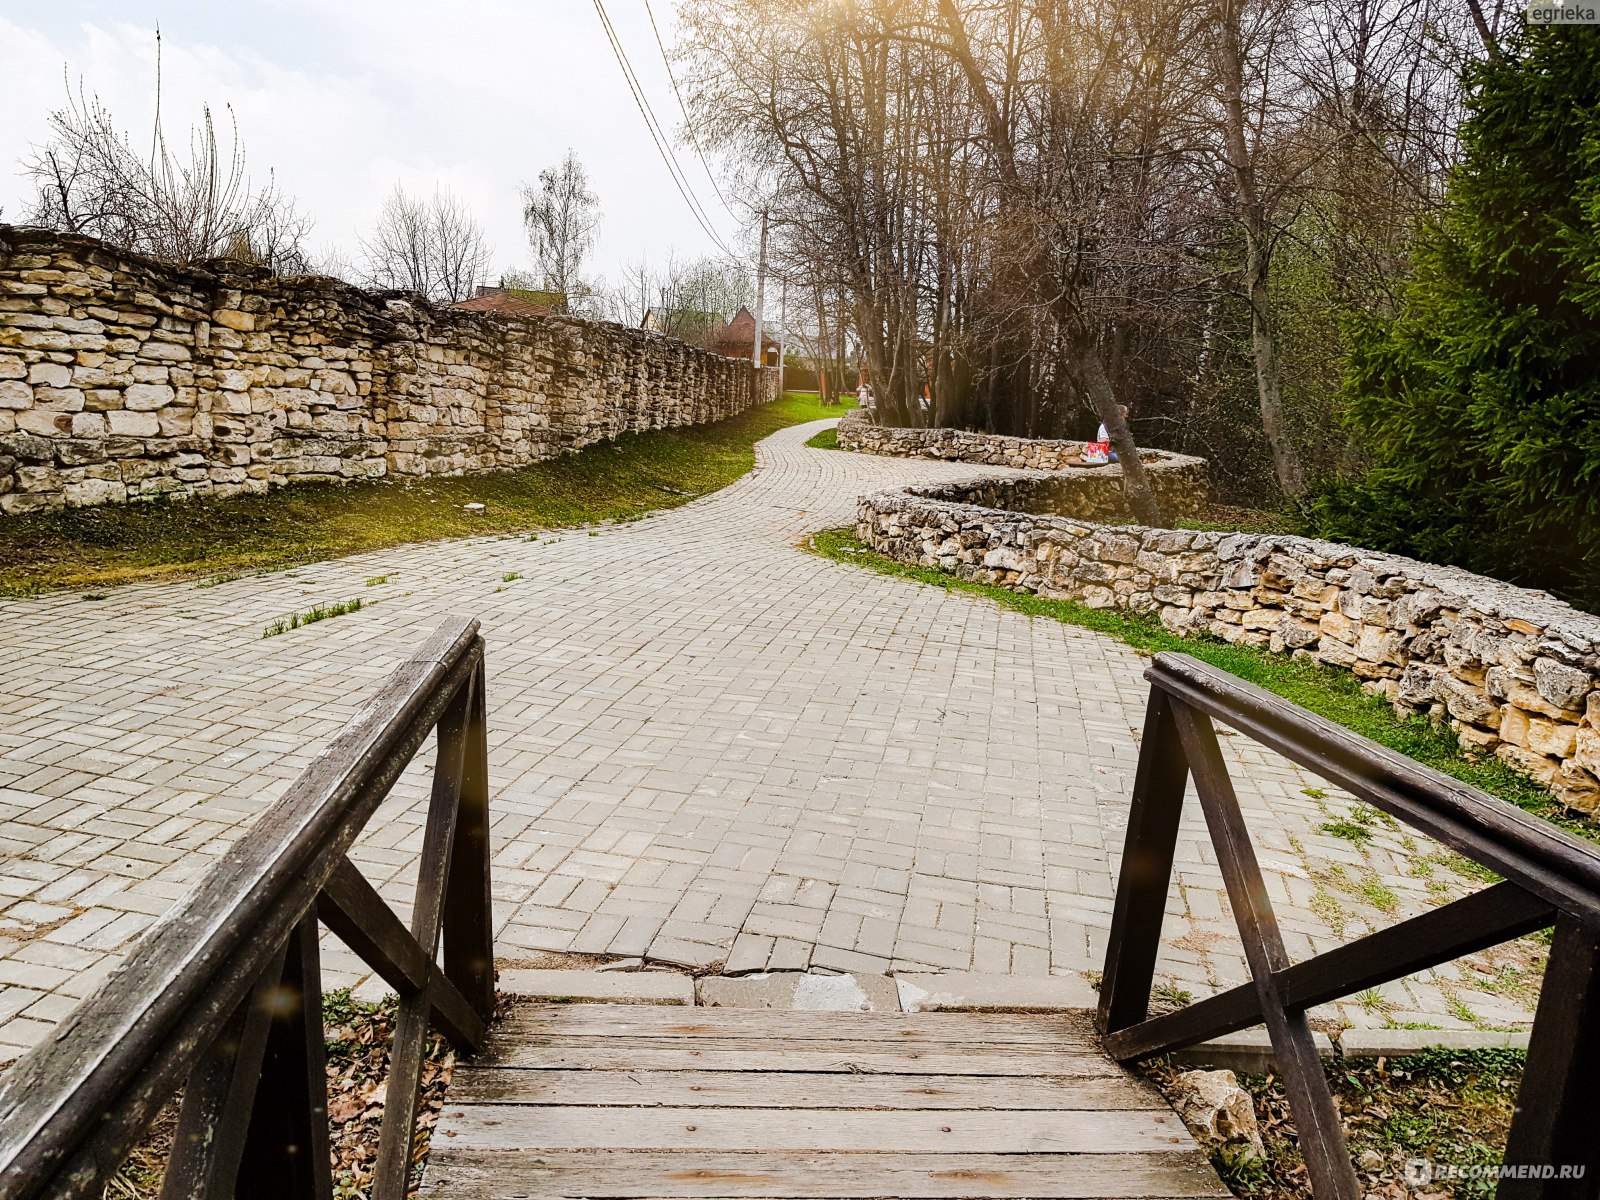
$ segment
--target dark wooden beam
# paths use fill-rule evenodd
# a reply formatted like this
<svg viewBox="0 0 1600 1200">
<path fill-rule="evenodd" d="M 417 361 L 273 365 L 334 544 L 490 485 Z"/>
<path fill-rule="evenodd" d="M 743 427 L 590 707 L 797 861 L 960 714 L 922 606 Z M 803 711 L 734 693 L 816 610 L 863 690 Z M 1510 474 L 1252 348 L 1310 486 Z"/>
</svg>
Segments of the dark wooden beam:
<svg viewBox="0 0 1600 1200">
<path fill-rule="evenodd" d="M 1506 881 L 1289 967 L 1276 974 L 1276 986 L 1284 1004 L 1291 1009 L 1307 1009 L 1418 972 L 1549 926 L 1556 917 L 1549 904 Z M 1105 1036 L 1106 1050 L 1121 1061 L 1130 1061 L 1172 1051 L 1259 1024 L 1262 1019 L 1257 989 L 1251 982 Z"/>
<path fill-rule="evenodd" d="M 467 759 L 468 729 L 474 705 L 470 678 L 461 688 L 439 721 L 435 767 L 412 911 L 410 935 L 433 963 L 439 944 L 446 885 L 452 856 Z M 413 1142 L 423 1066 L 426 1055 L 432 999 L 425 991 L 400 998 L 390 1058 L 390 1072 L 372 1186 L 373 1200 L 405 1200 L 409 1192 Z"/>
<path fill-rule="evenodd" d="M 1310 1180 L 1318 1200 L 1360 1200 L 1361 1190 L 1344 1141 L 1341 1121 L 1303 1010 L 1288 1010 L 1276 979 L 1290 964 L 1246 826 L 1210 719 L 1181 703 L 1173 712 L 1238 926 L 1260 1007 L 1285 1084 Z"/>
<path fill-rule="evenodd" d="M 1500 1200 L 1587 1200 L 1600 1195 L 1600 1138 L 1597 1134 L 1595 1087 L 1600 1075 L 1600 932 L 1565 914 L 1557 921 L 1504 1160 L 1507 1165 L 1554 1171 L 1553 1178 L 1502 1178 L 1497 1194 Z"/>
<path fill-rule="evenodd" d="M 1159 947 L 1188 772 L 1188 766 L 1166 693 L 1151 690 L 1130 805 L 1123 855 L 1100 990 L 1097 1023 L 1102 1032 L 1120 1030 L 1145 1020 Z"/>
<path fill-rule="evenodd" d="M 281 947 L 250 993 L 211 1044 L 188 1078 L 162 1185 L 161 1200 L 199 1200 L 231 1193 L 239 1170 L 272 1019 L 271 1007 L 282 977 L 284 953 Z"/>
<path fill-rule="evenodd" d="M 288 941 L 281 978 L 265 997 L 269 1020 L 266 1043 L 232 1196 L 240 1200 L 332 1200 L 331 1162 L 318 926 L 315 916 L 306 915 Z"/>
<path fill-rule="evenodd" d="M 471 696 L 466 733 L 466 750 L 454 848 L 446 883 L 446 899 L 442 925 L 444 973 L 486 1025 L 495 1012 L 492 902 L 490 872 L 491 855 L 487 731 L 486 663 L 480 652 L 480 666 L 471 683 Z"/>
</svg>

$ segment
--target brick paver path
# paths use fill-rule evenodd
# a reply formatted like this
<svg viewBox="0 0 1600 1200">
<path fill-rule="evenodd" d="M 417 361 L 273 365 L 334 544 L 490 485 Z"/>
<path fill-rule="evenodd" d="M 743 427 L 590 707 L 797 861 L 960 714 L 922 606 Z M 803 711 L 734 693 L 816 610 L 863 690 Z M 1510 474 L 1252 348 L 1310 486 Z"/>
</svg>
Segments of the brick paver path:
<svg viewBox="0 0 1600 1200">
<path fill-rule="evenodd" d="M 99 600 L 68 593 L 0 604 L 0 1062 L 44 1035 L 282 789 L 390 670 L 447 612 L 478 615 L 488 641 L 498 951 L 512 961 L 551 951 L 642 956 L 697 966 L 880 970 L 908 966 L 1035 974 L 1098 968 L 1146 692 L 1136 654 L 1100 635 L 822 559 L 796 548 L 807 531 L 848 523 L 860 492 L 904 482 L 972 475 L 982 468 L 806 449 L 816 423 L 780 432 L 760 445 L 758 470 L 727 489 L 673 511 L 596 531 L 425 544 L 223 583 L 126 586 Z M 1293 954 L 1304 954 L 1472 888 L 1444 858 L 1378 823 L 1364 846 L 1318 831 L 1349 806 L 1273 755 L 1233 738 L 1227 742 Z M 1197 815 L 1185 838 L 1163 972 L 1172 987 L 1201 993 L 1244 977 L 1235 934 Z M 1350 1019 L 1505 1024 L 1527 1015 L 1496 961 L 1388 987 Z M 421 773 L 409 774 L 354 854 L 393 901 L 406 898 L 420 840 Z M 377 603 L 360 612 L 263 640 L 273 617 L 354 595 Z M 329 964 L 355 983 L 359 964 L 333 949 Z"/>
</svg>

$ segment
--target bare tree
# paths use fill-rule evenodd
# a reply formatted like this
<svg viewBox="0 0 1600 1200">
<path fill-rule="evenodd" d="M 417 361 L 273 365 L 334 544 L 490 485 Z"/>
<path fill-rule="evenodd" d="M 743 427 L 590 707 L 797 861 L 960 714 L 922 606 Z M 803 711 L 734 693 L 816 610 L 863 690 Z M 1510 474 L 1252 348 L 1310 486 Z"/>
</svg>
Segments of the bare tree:
<svg viewBox="0 0 1600 1200">
<path fill-rule="evenodd" d="M 436 189 L 429 208 L 429 240 L 433 277 L 431 296 L 455 301 L 472 297 L 477 286 L 486 278 L 491 255 L 483 230 L 464 203 L 456 198 L 448 190 Z"/>
<path fill-rule="evenodd" d="M 469 298 L 486 277 L 492 255 L 480 225 L 467 207 L 444 188 L 437 189 L 430 200 L 408 195 L 398 183 L 386 200 L 371 238 L 362 242 L 367 280 L 372 286 L 417 292 L 437 302 L 448 303 Z"/>
<path fill-rule="evenodd" d="M 270 174 L 266 186 L 253 188 L 246 171 L 245 148 L 229 108 L 230 139 L 224 148 L 209 106 L 203 108 L 200 124 L 190 130 L 187 156 L 179 156 L 169 145 L 162 124 L 158 34 L 156 108 L 148 159 L 136 153 L 101 100 L 67 84 L 67 104 L 49 114 L 50 139 L 24 162 L 24 171 L 35 187 L 36 200 L 27 220 L 39 226 L 95 237 L 126 250 L 184 262 L 230 257 L 289 274 L 307 269 L 305 241 L 312 224 L 278 188 Z"/>
<path fill-rule="evenodd" d="M 699 138 L 739 166 L 733 189 L 752 209 L 770 207 L 774 267 L 807 302 L 831 362 L 853 341 L 885 423 L 958 425 L 1033 436 L 1083 436 L 1103 422 L 1123 462 L 1130 507 L 1147 522 L 1158 511 L 1121 406 L 1133 407 L 1141 439 L 1241 461 L 1252 499 L 1276 488 L 1293 497 L 1306 487 L 1306 465 L 1339 438 L 1335 389 L 1346 337 L 1342 314 L 1389 303 L 1408 268 L 1411 230 L 1440 194 L 1453 157 L 1462 64 L 1484 53 L 1470 14 L 1443 0 L 1211 0 L 1189 5 L 1094 5 L 1081 0 L 751 0 L 743 6 L 688 0 L 681 4 L 685 98 Z"/>
<path fill-rule="evenodd" d="M 543 274 L 545 289 L 565 296 L 580 290 L 583 261 L 591 247 L 599 221 L 598 197 L 590 189 L 586 172 L 574 151 L 570 150 L 560 164 L 540 172 L 538 188 L 526 184 L 522 191 L 524 218 L 538 270 Z"/>
<path fill-rule="evenodd" d="M 1283 104 L 1276 104 L 1274 72 L 1283 62 L 1281 44 L 1292 36 L 1290 7 L 1281 0 L 1214 0 L 1212 11 L 1213 76 L 1220 110 L 1218 156 L 1229 180 L 1231 205 L 1244 245 L 1234 285 L 1249 305 L 1252 347 L 1262 425 L 1271 450 L 1279 486 L 1294 499 L 1306 492 L 1305 471 L 1290 432 L 1284 406 L 1281 355 L 1270 290 L 1272 257 L 1280 234 L 1288 220 L 1292 191 L 1313 165 L 1302 155 L 1296 155 L 1275 173 L 1266 168 L 1273 148 L 1282 148 L 1291 139 L 1271 136 L 1273 119 L 1292 120 Z"/>
</svg>

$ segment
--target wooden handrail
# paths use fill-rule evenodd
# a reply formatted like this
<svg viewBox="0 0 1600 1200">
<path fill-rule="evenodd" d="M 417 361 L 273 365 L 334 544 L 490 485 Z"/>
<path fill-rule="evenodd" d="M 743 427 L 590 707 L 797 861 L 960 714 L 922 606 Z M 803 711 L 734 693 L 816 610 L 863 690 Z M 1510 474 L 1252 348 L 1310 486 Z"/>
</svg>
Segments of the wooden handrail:
<svg viewBox="0 0 1600 1200">
<path fill-rule="evenodd" d="M 1123 1062 L 1150 1057 L 1264 1022 L 1281 1072 L 1317 1200 L 1358 1200 L 1361 1193 L 1306 1015 L 1307 1009 L 1555 924 L 1555 932 L 1504 1162 L 1524 1170 L 1502 1178 L 1497 1195 L 1507 1199 L 1600 1196 L 1600 1140 L 1591 1136 L 1592 1082 L 1600 1072 L 1600 850 L 1469 785 L 1442 775 L 1237 678 L 1183 655 L 1160 654 L 1145 673 L 1151 687 L 1100 994 L 1098 1022 L 1107 1051 Z M 1289 961 L 1212 721 L 1216 719 L 1506 878 L 1496 885 L 1303 962 Z M 1185 792 L 1192 777 L 1251 970 L 1251 982 L 1152 1019 L 1148 1009 Z"/>
<path fill-rule="evenodd" d="M 431 1021 L 463 1051 L 479 1046 L 494 1005 L 488 842 L 488 806 L 483 645 L 475 620 L 448 620 L 391 677 L 290 787 L 141 941 L 106 982 L 0 1079 L 0 1200 L 95 1196 L 180 1086 L 185 1096 L 163 1197 L 331 1195 L 322 1039 L 318 917 L 401 995 L 385 1121 L 375 1196 L 403 1199 L 427 1025 Z M 422 866 L 409 929 L 348 862 L 347 851 L 430 733 L 438 728 L 438 749 Z M 444 964 L 435 963 L 443 936 Z"/>
</svg>

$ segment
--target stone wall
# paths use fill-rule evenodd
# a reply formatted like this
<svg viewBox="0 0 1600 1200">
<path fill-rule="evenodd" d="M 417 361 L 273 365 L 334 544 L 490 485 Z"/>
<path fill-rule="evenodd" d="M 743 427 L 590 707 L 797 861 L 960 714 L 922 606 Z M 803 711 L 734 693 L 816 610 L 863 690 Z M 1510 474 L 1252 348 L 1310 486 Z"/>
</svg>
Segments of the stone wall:
<svg viewBox="0 0 1600 1200">
<path fill-rule="evenodd" d="M 1125 522 L 1134 519 L 1123 496 L 1121 467 L 1116 464 L 1085 466 L 1080 442 L 1012 437 L 946 428 L 900 428 L 880 426 L 863 410 L 850 410 L 838 422 L 838 445 L 842 449 L 889 456 L 927 458 L 1050 472 L 1016 479 L 973 480 L 957 486 L 968 503 L 1035 513 L 1070 515 L 1086 521 Z M 1169 520 L 1195 517 L 1204 507 L 1207 495 L 1207 476 L 1205 460 L 1158 450 L 1141 451 L 1153 490 Z"/>
<path fill-rule="evenodd" d="M 860 539 L 883 555 L 978 581 L 1102 607 L 1156 615 L 1167 628 L 1182 634 L 1208 634 L 1232 642 L 1302 655 L 1352 672 L 1406 713 L 1427 713 L 1454 726 L 1466 748 L 1493 752 L 1545 784 L 1570 808 L 1593 815 L 1600 807 L 1600 621 L 1551 597 L 1451 568 L 1299 537 L 1186 531 L 1108 525 L 1025 510 L 1037 483 L 1028 479 L 976 481 L 882 492 L 861 498 L 858 516 Z"/>
<path fill-rule="evenodd" d="M 165 494 L 226 496 L 297 482 L 458 473 L 520 466 L 630 432 L 716 421 L 775 397 L 776 371 L 764 371 L 651 333 L 562 317 L 518 318 L 436 307 L 412 294 L 368 292 L 325 277 L 282 278 L 220 266 L 194 270 L 126 254 L 89 239 L 0 226 L 0 514 L 116 502 Z"/>
<path fill-rule="evenodd" d="M 1077 441 L 1012 437 L 950 428 L 902 428 L 877 425 L 868 410 L 854 409 L 845 413 L 838 422 L 838 448 L 888 456 L 927 458 L 1045 471 L 1102 470 L 1098 467 L 1085 467 L 1082 456 L 1083 443 Z M 1203 465 L 1202 460 L 1156 450 L 1144 450 L 1141 455 L 1147 464 L 1178 462 Z"/>
</svg>

